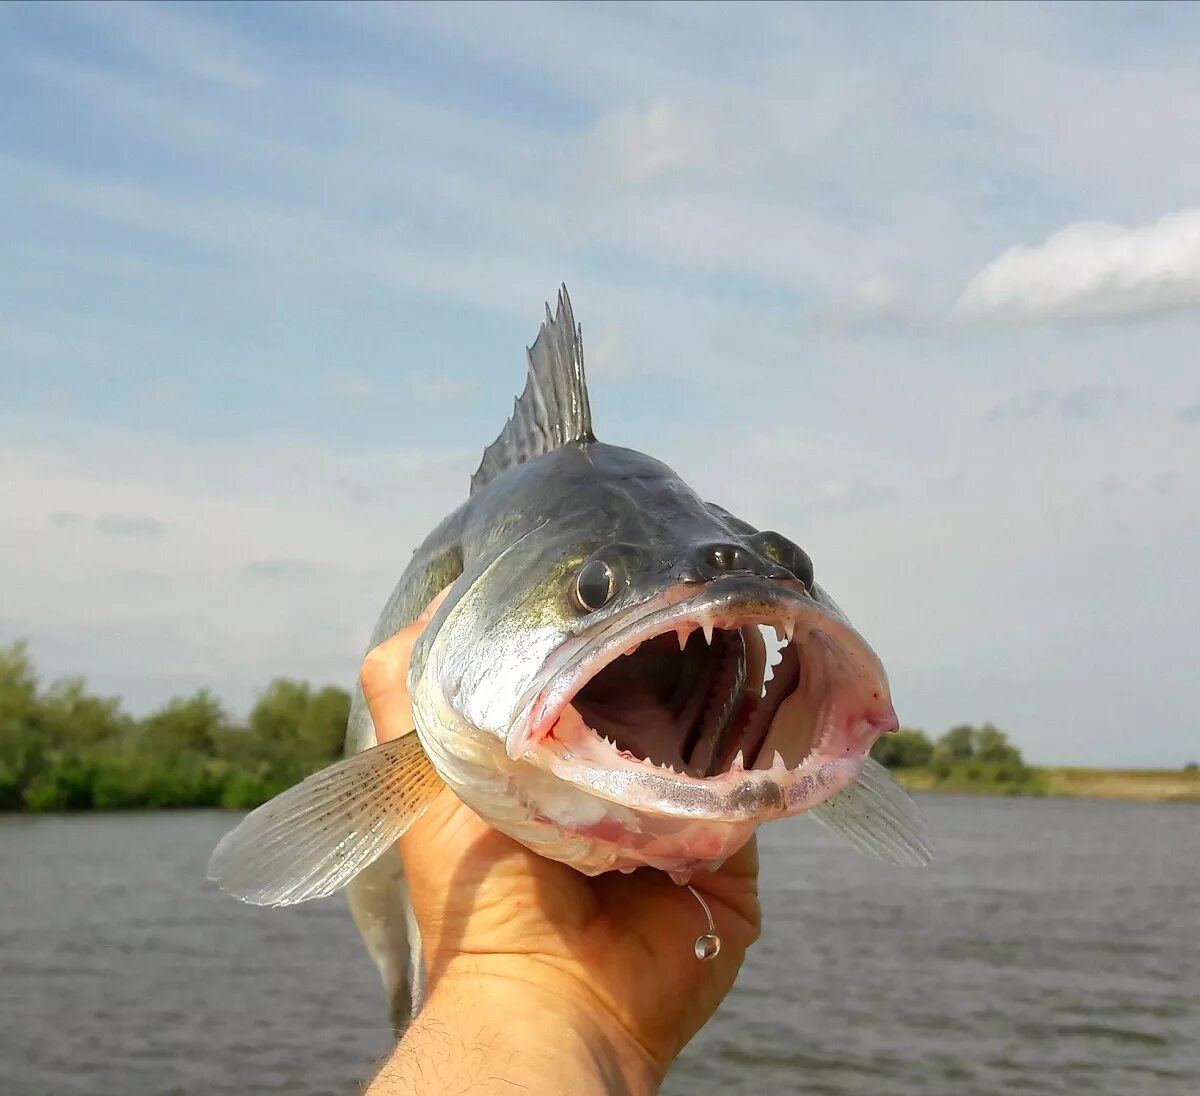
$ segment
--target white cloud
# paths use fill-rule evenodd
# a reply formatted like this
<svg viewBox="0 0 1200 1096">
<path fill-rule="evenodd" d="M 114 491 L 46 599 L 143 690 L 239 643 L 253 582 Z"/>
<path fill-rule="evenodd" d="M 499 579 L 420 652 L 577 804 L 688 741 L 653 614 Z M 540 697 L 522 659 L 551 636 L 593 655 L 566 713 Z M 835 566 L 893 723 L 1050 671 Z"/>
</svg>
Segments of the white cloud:
<svg viewBox="0 0 1200 1096">
<path fill-rule="evenodd" d="M 164 524 L 149 514 L 107 513 L 98 516 L 95 520 L 95 528 L 103 534 L 117 536 L 161 536 L 165 530 Z"/>
<path fill-rule="evenodd" d="M 250 57 L 243 40 L 225 32 L 211 20 L 195 19 L 181 13 L 179 8 L 152 3 L 125 2 L 85 6 L 83 13 L 105 26 L 118 44 L 173 74 L 183 72 L 239 92 L 255 91 L 264 84 L 262 69 Z"/>
<path fill-rule="evenodd" d="M 1019 421 L 1048 416 L 1061 420 L 1091 420 L 1120 408 L 1129 402 L 1129 394 L 1122 389 L 1095 385 L 1086 385 L 1062 392 L 1056 392 L 1040 389 L 1021 391 L 995 404 L 984 416 L 985 421 L 994 423 Z"/>
<path fill-rule="evenodd" d="M 1200 208 L 1190 208 L 1168 215 L 1151 224 L 1133 227 L 1101 222 L 1082 222 L 1069 225 L 1036 246 L 1018 245 L 1007 250 L 970 280 L 954 308 L 962 318 L 1009 318 L 1032 317 L 1061 318 L 1121 317 L 1200 305 Z"/>
<path fill-rule="evenodd" d="M 594 134 L 594 155 L 601 164 L 614 164 L 620 177 L 636 186 L 663 179 L 686 177 L 706 162 L 710 154 L 709 140 L 695 118 L 690 118 L 675 104 L 661 99 L 643 108 L 626 108 L 610 113 L 600 120 Z"/>
</svg>

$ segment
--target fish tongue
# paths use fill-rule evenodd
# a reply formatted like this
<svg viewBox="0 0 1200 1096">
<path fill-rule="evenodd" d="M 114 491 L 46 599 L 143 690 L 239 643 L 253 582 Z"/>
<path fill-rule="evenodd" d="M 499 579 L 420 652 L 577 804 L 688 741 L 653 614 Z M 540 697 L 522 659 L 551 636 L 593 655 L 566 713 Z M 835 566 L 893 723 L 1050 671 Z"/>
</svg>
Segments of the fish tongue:
<svg viewBox="0 0 1200 1096">
<path fill-rule="evenodd" d="M 747 651 L 744 637 L 740 631 L 719 632 L 723 637 L 723 657 L 711 681 L 709 698 L 701 718 L 690 757 L 685 754 L 689 767 L 705 776 L 713 776 L 741 706 L 747 680 Z"/>
</svg>

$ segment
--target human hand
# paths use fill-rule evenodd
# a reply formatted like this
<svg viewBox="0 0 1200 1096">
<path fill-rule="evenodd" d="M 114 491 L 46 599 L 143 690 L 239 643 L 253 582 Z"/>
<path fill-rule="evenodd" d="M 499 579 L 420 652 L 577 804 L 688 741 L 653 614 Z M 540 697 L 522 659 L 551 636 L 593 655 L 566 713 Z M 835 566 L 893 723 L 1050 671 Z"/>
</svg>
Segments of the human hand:
<svg viewBox="0 0 1200 1096">
<path fill-rule="evenodd" d="M 703 963 L 694 956 L 694 939 L 709 930 L 696 898 L 653 868 L 589 878 L 563 864 L 545 859 L 491 828 L 446 787 L 400 841 L 412 903 L 422 934 L 429 989 L 425 1013 L 433 1010 L 468 1011 L 483 1023 L 503 1024 L 510 1042 L 514 1025 L 542 1044 L 558 1038 L 564 1047 L 573 1039 L 623 1090 L 654 1091 L 679 1051 L 710 1018 L 733 985 L 745 954 L 760 930 L 756 847 L 753 840 L 715 872 L 698 874 L 691 882 L 710 905 L 722 945 L 719 955 Z M 443 596 L 444 590 L 416 622 L 371 652 L 362 667 L 362 683 L 380 743 L 411 732 L 413 720 L 406 684 L 411 650 Z"/>
</svg>

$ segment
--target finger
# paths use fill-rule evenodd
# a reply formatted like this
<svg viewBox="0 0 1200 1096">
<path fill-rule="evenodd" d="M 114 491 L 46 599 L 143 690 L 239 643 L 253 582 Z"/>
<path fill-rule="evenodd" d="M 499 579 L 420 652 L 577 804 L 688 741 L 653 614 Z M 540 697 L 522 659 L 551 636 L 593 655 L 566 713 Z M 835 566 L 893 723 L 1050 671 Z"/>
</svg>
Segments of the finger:
<svg viewBox="0 0 1200 1096">
<path fill-rule="evenodd" d="M 413 647 L 424 626 L 415 624 L 407 627 L 369 652 L 360 669 L 360 680 L 375 728 L 377 742 L 382 743 L 400 737 L 414 729 L 406 680 Z"/>
<path fill-rule="evenodd" d="M 427 624 L 432 618 L 453 587 L 453 582 L 441 590 L 426 607 L 418 617 L 416 623 L 423 624 Z"/>
<path fill-rule="evenodd" d="M 414 729 L 407 679 L 413 648 L 428 622 L 451 588 L 446 586 L 431 602 L 413 624 L 404 628 L 369 652 L 360 670 L 360 681 L 375 726 L 377 741 L 381 743 L 403 736 Z"/>
</svg>

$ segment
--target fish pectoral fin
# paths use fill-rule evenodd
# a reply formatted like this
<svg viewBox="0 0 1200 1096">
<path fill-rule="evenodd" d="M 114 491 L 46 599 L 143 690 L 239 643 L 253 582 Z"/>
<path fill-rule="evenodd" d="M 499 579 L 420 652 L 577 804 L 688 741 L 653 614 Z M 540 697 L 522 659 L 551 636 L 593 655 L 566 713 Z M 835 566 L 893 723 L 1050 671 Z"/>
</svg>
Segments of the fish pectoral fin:
<svg viewBox="0 0 1200 1096">
<path fill-rule="evenodd" d="M 926 866 L 934 857 L 934 847 L 927 825 L 910 797 L 881 764 L 868 757 L 858 781 L 806 812 L 829 830 L 840 835 L 861 851 L 894 863 L 916 866 Z"/>
<path fill-rule="evenodd" d="M 208 878 L 235 897 L 254 905 L 285 906 L 331 895 L 388 849 L 424 811 L 444 785 L 414 733 L 361 752 L 323 769 L 254 810 L 218 844 L 208 864 Z"/>
</svg>

